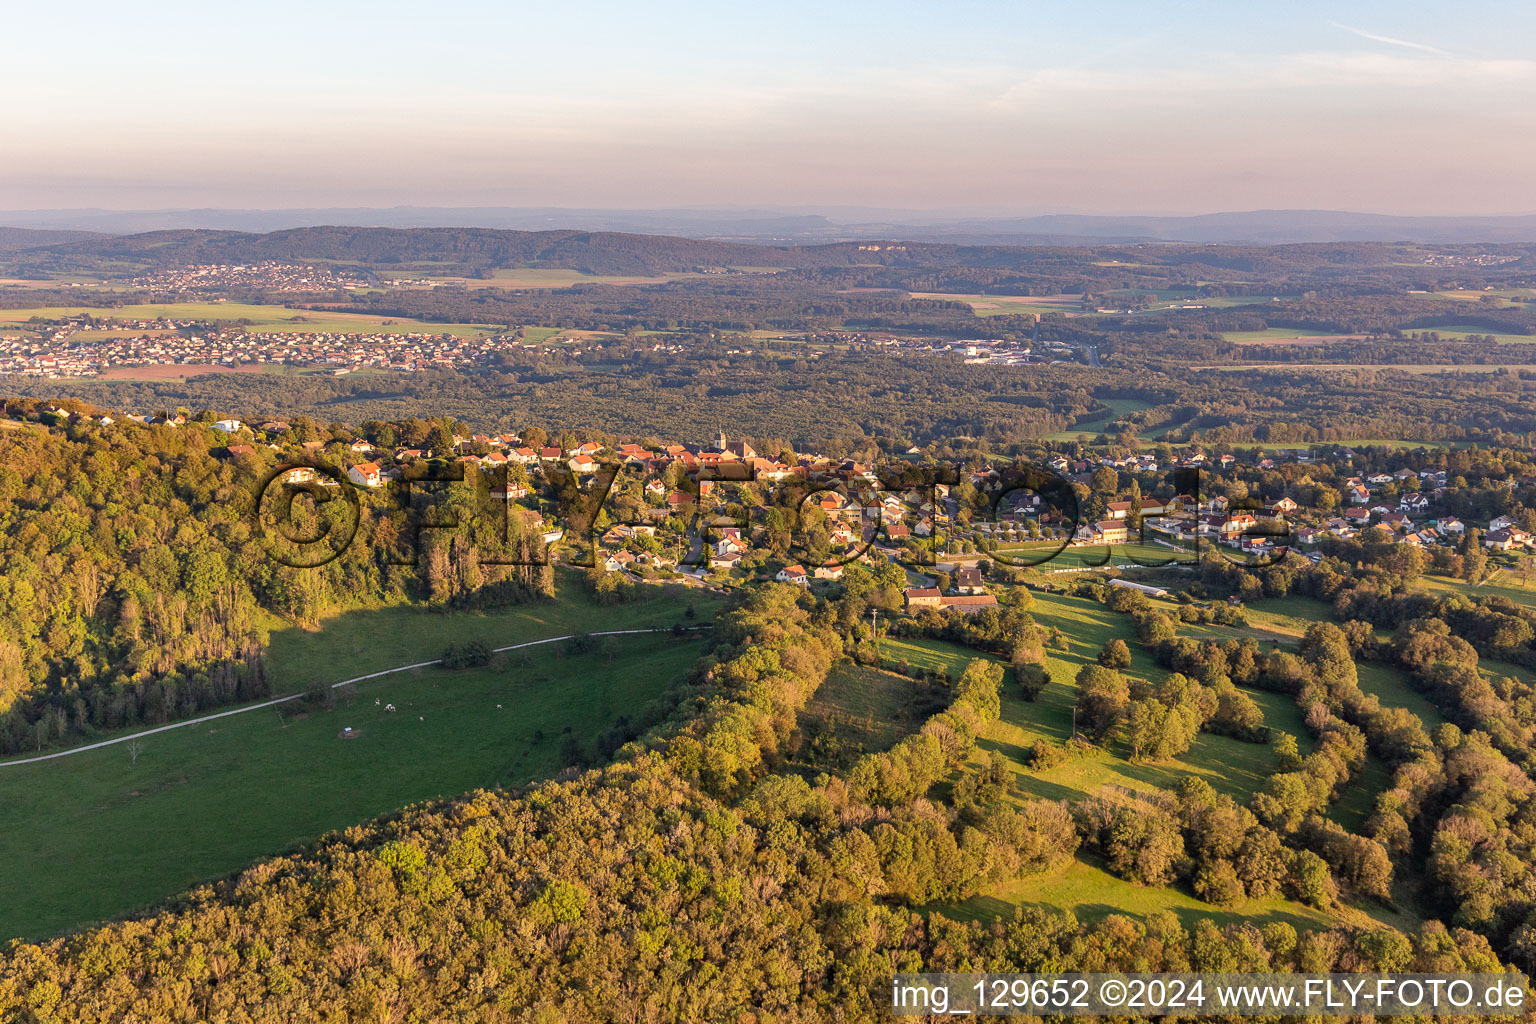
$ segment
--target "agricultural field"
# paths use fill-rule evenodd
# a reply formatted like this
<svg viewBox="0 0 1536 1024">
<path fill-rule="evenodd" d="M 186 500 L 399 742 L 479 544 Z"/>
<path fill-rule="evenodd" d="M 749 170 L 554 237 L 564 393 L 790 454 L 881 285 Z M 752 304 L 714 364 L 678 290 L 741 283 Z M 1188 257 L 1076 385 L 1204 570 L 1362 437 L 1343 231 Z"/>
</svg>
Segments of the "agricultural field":
<svg viewBox="0 0 1536 1024">
<path fill-rule="evenodd" d="M 1536 342 L 1536 335 L 1528 335 L 1498 332 L 1467 325 L 1457 325 L 1448 327 L 1439 327 L 1418 329 L 1418 333 L 1435 333 L 1443 339 L 1464 339 L 1472 334 L 1481 337 L 1493 336 L 1499 344 L 1528 344 Z"/>
<path fill-rule="evenodd" d="M 590 758 L 593 738 L 622 717 L 633 719 L 684 674 L 705 648 L 701 637 L 650 634 L 610 638 L 588 653 L 574 653 L 559 643 L 500 658 L 487 668 L 452 671 L 430 668 L 373 680 L 339 691 L 335 707 L 287 704 L 149 736 L 135 759 L 123 743 L 40 763 L 0 768 L 0 917 L 0 936 L 35 938 L 125 914 L 284 850 L 409 804 L 499 785 L 523 785 L 567 768 L 573 742 Z"/>
<path fill-rule="evenodd" d="M 231 302 L 185 302 L 110 306 L 83 306 L 0 309 L 0 324 L 23 324 L 34 318 L 54 320 L 84 315 L 106 318 L 145 320 L 160 318 L 217 322 L 248 321 L 249 330 L 276 333 L 314 333 L 449 334 L 474 339 L 502 333 L 504 327 L 479 324 L 442 324 L 404 318 L 294 308 L 278 305 Z"/>
<path fill-rule="evenodd" d="M 1323 334 L 1284 327 L 1273 327 L 1266 330 L 1226 332 L 1222 335 L 1226 340 L 1239 345 L 1253 345 L 1276 344 L 1315 346 L 1337 341 L 1364 339 L 1366 335 L 1354 334 Z"/>
<path fill-rule="evenodd" d="M 976 316 L 985 317 L 1006 314 L 1041 314 L 1049 312 L 1060 312 L 1076 314 L 1081 311 L 1081 295 L 1029 296 L 932 292 L 911 292 L 912 298 L 933 299 L 960 302 L 970 305 Z"/>
</svg>

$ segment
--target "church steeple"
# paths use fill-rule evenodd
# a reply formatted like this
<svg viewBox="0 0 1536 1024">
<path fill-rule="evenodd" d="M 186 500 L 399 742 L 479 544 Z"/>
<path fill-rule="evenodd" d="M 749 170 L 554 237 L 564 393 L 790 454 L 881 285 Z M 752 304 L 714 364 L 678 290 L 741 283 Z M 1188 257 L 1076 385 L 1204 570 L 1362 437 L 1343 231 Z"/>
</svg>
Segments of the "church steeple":
<svg viewBox="0 0 1536 1024">
<path fill-rule="evenodd" d="M 722 426 L 719 433 L 718 444 L 718 450 L 722 452 L 726 451 L 728 442 Z"/>
</svg>

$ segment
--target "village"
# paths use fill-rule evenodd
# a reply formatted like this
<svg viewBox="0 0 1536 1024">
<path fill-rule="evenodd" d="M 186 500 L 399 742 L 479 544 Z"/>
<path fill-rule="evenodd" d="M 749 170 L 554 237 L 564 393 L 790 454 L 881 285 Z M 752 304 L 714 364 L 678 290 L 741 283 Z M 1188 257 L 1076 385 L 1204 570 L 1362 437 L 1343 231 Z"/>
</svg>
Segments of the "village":
<svg viewBox="0 0 1536 1024">
<path fill-rule="evenodd" d="M 807 452 L 765 453 L 722 432 L 713 442 L 649 444 L 565 435 L 557 441 L 537 427 L 518 434 L 435 435 L 427 444 L 405 447 L 362 436 L 296 441 L 287 422 L 198 421 L 170 414 L 133 418 L 150 425 L 210 430 L 218 439 L 215 455 L 236 462 L 298 464 L 288 482 L 347 483 L 367 493 L 410 483 L 450 467 L 551 545 L 552 556 L 636 583 L 681 581 L 720 589 L 767 578 L 804 587 L 835 585 L 851 566 L 898 568 L 907 606 L 973 613 L 998 605 L 998 588 L 1106 567 L 1111 573 L 1194 568 L 1203 553 L 1215 551 L 1237 564 L 1265 566 L 1295 553 L 1317 562 L 1335 541 L 1401 546 L 1434 557 L 1475 547 L 1513 568 L 1533 549 L 1532 523 L 1512 512 L 1469 521 L 1453 513 L 1459 491 L 1444 469 L 1407 467 L 1346 475 L 1356 454 L 1345 446 L 1217 452 L 1191 448 L 1158 457 L 1145 451 L 1075 457 L 1057 452 L 1035 467 L 1008 460 L 960 466 L 919 459 L 917 453 L 877 464 Z M 1282 478 L 1282 469 L 1304 470 L 1324 466 L 1342 482 L 1342 488 L 1293 488 L 1259 496 L 1244 481 Z M 583 505 L 584 530 L 570 530 L 574 499 Z M 1536 484 L 1536 479 L 1509 479 L 1506 489 Z"/>
<path fill-rule="evenodd" d="M 252 331 L 238 328 L 215 328 L 188 322 L 158 320 L 110 322 L 108 329 L 121 336 L 79 338 L 80 333 L 95 329 L 81 321 L 66 322 L 39 340 L 18 335 L 0 335 L 0 373 L 49 378 L 94 377 L 115 369 L 187 366 L 232 368 L 268 365 L 316 369 L 341 374 L 367 369 L 409 372 L 438 369 L 459 369 L 490 364 L 498 354 L 521 344 L 505 336 L 473 340 L 446 333 Z"/>
<path fill-rule="evenodd" d="M 274 261 L 263 261 L 249 264 L 193 264 L 162 269 L 128 278 L 127 285 L 157 293 L 182 293 L 248 291 L 301 293 L 365 287 L 371 283 L 367 274 L 353 270 L 317 264 L 299 264 Z"/>
</svg>

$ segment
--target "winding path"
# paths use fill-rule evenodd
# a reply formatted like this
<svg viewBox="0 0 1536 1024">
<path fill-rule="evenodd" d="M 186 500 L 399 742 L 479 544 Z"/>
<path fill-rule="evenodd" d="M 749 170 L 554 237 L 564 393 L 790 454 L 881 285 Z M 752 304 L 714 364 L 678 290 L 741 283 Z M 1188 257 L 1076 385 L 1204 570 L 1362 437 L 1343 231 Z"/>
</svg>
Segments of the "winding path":
<svg viewBox="0 0 1536 1024">
<path fill-rule="evenodd" d="M 176 722 L 97 742 L 42 755 L 0 762 L 0 768 L 51 760 L 130 741 L 151 735 L 279 705 L 304 698 L 305 692 L 299 692 L 225 711 Z M 651 633 L 671 633 L 672 627 L 649 628 L 593 632 L 552 637 L 496 648 L 492 652 L 499 653 L 569 640 L 582 635 L 597 637 Z M 442 659 L 428 661 L 395 667 L 362 675 L 331 684 L 331 690 L 396 673 L 439 665 Z M 692 630 L 712 628 L 707 625 L 684 627 Z"/>
</svg>

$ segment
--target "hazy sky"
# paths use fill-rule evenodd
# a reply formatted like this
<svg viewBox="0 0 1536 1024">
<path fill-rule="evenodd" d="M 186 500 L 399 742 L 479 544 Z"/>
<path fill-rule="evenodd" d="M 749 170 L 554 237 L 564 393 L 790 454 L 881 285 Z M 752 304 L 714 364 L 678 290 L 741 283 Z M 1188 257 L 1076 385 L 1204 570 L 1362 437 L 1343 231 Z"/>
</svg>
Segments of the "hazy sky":
<svg viewBox="0 0 1536 1024">
<path fill-rule="evenodd" d="M 452 0 L 250 3 L 78 0 L 10 4 L 0 65 L 0 209 L 99 206 L 114 208 L 444 205 L 674 206 L 835 204 L 972 211 L 1154 213 L 1305 207 L 1404 213 L 1536 213 L 1536 6 L 1528 3 L 1155 2 L 857 3 L 516 3 Z"/>
</svg>

